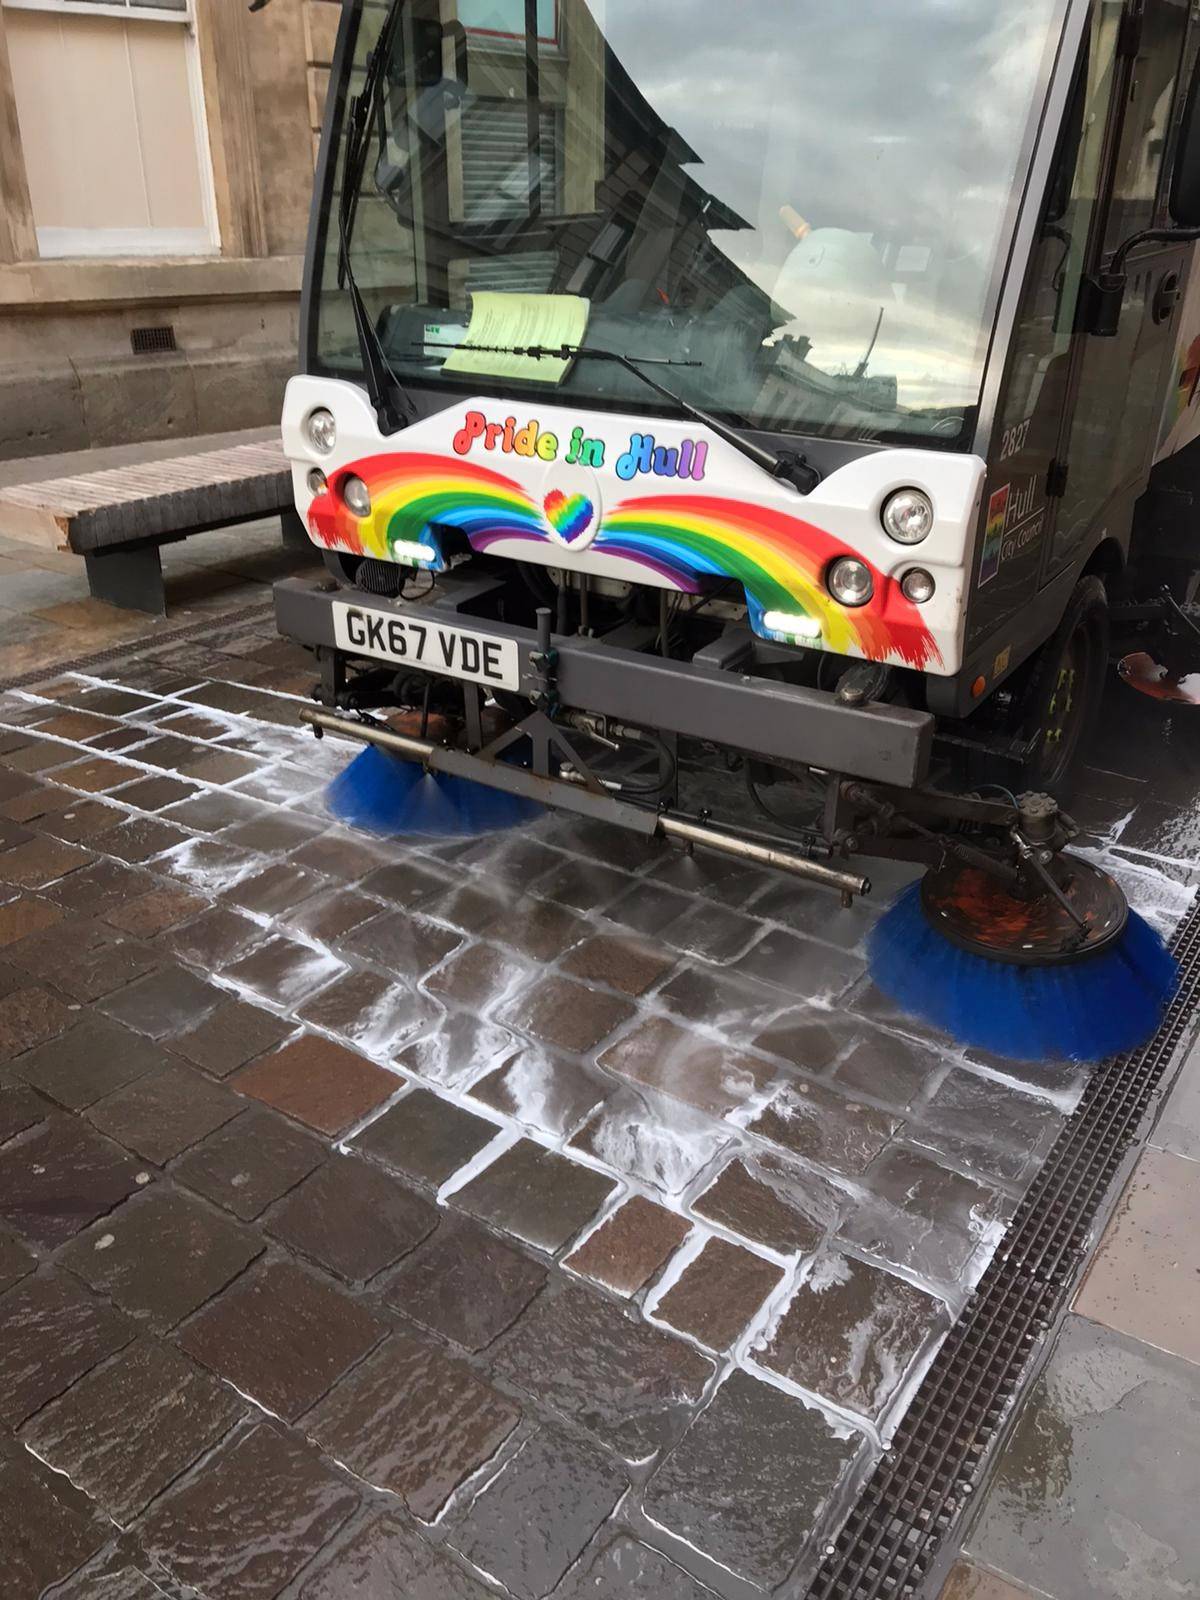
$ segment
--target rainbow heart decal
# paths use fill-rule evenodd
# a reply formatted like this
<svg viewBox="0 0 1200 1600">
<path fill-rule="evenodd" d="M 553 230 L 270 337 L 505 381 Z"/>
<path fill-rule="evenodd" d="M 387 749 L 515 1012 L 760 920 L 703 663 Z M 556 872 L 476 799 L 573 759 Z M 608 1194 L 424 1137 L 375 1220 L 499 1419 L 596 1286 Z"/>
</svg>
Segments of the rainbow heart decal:
<svg viewBox="0 0 1200 1600">
<path fill-rule="evenodd" d="M 593 521 L 595 510 L 592 501 L 582 494 L 568 495 L 559 489 L 553 489 L 544 498 L 544 510 L 548 521 L 557 535 L 566 543 L 572 543 L 585 533 Z"/>
</svg>

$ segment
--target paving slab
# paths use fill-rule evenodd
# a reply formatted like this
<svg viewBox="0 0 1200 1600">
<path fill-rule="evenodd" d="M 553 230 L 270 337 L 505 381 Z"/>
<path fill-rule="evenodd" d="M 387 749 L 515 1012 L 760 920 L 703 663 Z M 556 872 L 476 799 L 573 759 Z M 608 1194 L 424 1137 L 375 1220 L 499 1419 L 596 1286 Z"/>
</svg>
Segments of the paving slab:
<svg viewBox="0 0 1200 1600">
<path fill-rule="evenodd" d="M 202 1470 L 155 1504 L 138 1529 L 143 1544 L 178 1581 L 227 1600 L 262 1600 L 278 1594 L 344 1525 L 359 1503 L 353 1487 L 300 1442 L 267 1424 L 238 1437 L 207 1460 Z"/>
<path fill-rule="evenodd" d="M 368 1353 L 386 1334 L 386 1325 L 364 1305 L 292 1263 L 270 1263 L 247 1275 L 220 1297 L 210 1302 L 179 1336 L 180 1345 L 191 1357 L 221 1376 L 272 1414 L 293 1422 L 326 1393 L 339 1377 Z"/>
<path fill-rule="evenodd" d="M 864 1440 L 845 1428 L 833 1424 L 819 1411 L 741 1373 L 734 1373 L 651 1478 L 642 1502 L 647 1516 L 655 1523 L 750 1582 L 768 1588 L 782 1583 L 795 1568 L 800 1551 L 815 1553 L 813 1533 L 829 1524 L 855 1470 L 868 1453 Z"/>
<path fill-rule="evenodd" d="M 23 1439 L 42 1460 L 90 1496 L 106 1514 L 123 1527 L 196 1460 L 219 1441 L 247 1411 L 244 1403 L 229 1389 L 167 1345 L 145 1337 L 126 1347 L 112 1362 L 86 1376 L 40 1411 L 23 1430 Z"/>
<path fill-rule="evenodd" d="M 1200 1531 L 1195 1514 L 1200 1478 L 1195 1442 L 1200 1424 L 1200 1368 L 1076 1315 L 1067 1320 L 1048 1366 L 1028 1398 L 968 1542 L 968 1552 L 988 1567 L 1055 1600 L 1114 1600 L 1117 1596 L 1200 1595 Z"/>
<path fill-rule="evenodd" d="M 1075 1301 L 1075 1309 L 1083 1316 L 1200 1364 L 1200 1162 L 1150 1148 L 1142 1153 L 1096 1252 Z"/>
<path fill-rule="evenodd" d="M 488 1462 L 519 1422 L 520 1410 L 433 1343 L 397 1333 L 333 1390 L 305 1420 L 305 1429 L 322 1448 L 374 1486 L 401 1496 L 411 1512 L 426 1521 L 434 1520 L 458 1486 Z"/>
</svg>

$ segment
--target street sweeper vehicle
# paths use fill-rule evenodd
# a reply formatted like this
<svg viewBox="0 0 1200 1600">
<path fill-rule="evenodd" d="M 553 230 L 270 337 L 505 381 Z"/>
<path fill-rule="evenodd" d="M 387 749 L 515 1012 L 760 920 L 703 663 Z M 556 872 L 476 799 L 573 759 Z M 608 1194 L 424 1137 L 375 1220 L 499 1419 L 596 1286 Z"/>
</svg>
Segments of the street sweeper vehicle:
<svg viewBox="0 0 1200 1600">
<path fill-rule="evenodd" d="M 346 0 L 329 90 L 302 306 L 303 373 L 288 386 L 282 429 L 299 512 L 328 572 L 276 586 L 278 627 L 316 652 L 322 678 L 308 722 L 368 744 L 333 795 L 344 816 L 398 833 L 496 826 L 542 804 L 776 866 L 851 898 L 868 891 L 868 857 L 900 858 L 928 871 L 874 934 L 875 979 L 904 1007 L 1005 1054 L 1098 1057 L 1152 1033 L 1173 986 L 1174 964 L 1110 877 L 1074 854 L 1066 789 L 1119 637 L 1138 645 L 1130 681 L 1160 695 L 1183 680 L 1200 544 L 1191 506 L 1200 480 L 1200 101 L 1200 19 L 1186 0 L 788 0 L 731 7 L 712 0 Z M 718 799 L 735 771 L 756 808 L 751 828 Z"/>
</svg>

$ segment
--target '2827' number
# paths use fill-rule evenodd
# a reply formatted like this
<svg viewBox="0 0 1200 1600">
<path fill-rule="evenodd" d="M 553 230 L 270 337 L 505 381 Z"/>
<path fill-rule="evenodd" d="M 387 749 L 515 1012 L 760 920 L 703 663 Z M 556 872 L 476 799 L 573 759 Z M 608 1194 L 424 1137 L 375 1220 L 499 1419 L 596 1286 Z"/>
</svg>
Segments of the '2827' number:
<svg viewBox="0 0 1200 1600">
<path fill-rule="evenodd" d="M 1025 448 L 1032 423 L 1032 417 L 1019 424 L 1003 432 L 1000 460 L 1005 461 L 1018 454 Z"/>
</svg>

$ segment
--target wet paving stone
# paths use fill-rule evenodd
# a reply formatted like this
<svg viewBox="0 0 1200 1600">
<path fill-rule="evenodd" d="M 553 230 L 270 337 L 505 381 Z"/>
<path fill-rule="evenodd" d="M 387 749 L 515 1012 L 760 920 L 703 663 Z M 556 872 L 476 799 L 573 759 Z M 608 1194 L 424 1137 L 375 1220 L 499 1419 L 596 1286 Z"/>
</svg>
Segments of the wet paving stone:
<svg viewBox="0 0 1200 1600">
<path fill-rule="evenodd" d="M 862 1094 L 904 1112 L 925 1095 L 947 1069 L 947 1058 L 928 1047 L 896 1036 L 873 1031 L 861 1039 L 838 1065 L 833 1076 L 834 1085 L 847 1096 Z"/>
<path fill-rule="evenodd" d="M 391 976 L 414 984 L 461 944 L 461 936 L 422 916 L 416 916 L 400 911 L 388 911 L 360 922 L 349 934 L 338 941 L 338 950 L 356 956 L 382 969 Z M 367 901 L 374 913 L 380 912 L 377 902 Z"/>
<path fill-rule="evenodd" d="M 474 1577 L 446 1553 L 427 1544 L 410 1518 L 395 1513 L 376 1516 L 334 1551 L 319 1560 L 299 1590 L 297 1600 L 371 1600 L 399 1600 L 400 1595 L 415 1600 L 491 1600 L 496 1591 Z"/>
<path fill-rule="evenodd" d="M 871 1193 L 853 1206 L 838 1228 L 841 1238 L 883 1261 L 937 1285 L 955 1284 L 977 1249 L 990 1237 L 999 1237 L 999 1219 L 1007 1216 L 1012 1205 L 995 1191 L 937 1164 L 926 1153 L 894 1145 L 870 1169 L 865 1180 Z"/>
<path fill-rule="evenodd" d="M 751 1165 L 739 1158 L 728 1163 L 711 1186 L 692 1203 L 695 1213 L 755 1242 L 788 1256 L 815 1249 L 847 1204 L 846 1197 L 813 1172 L 765 1161 Z"/>
<path fill-rule="evenodd" d="M 601 863 L 566 857 L 560 865 L 539 880 L 536 886 L 538 895 L 579 912 L 600 911 L 619 895 L 631 888 L 632 880 L 628 874 Z"/>
<path fill-rule="evenodd" d="M 7 1061 L 38 1045 L 63 1033 L 75 1023 L 77 1015 L 45 988 L 33 985 L 13 990 L 0 1001 L 0 1061 Z"/>
<path fill-rule="evenodd" d="M 769 1085 L 778 1070 L 771 1062 L 738 1053 L 663 1016 L 650 1016 L 602 1053 L 598 1062 L 610 1072 L 672 1096 L 712 1116 L 723 1116 Z"/>
<path fill-rule="evenodd" d="M 245 1103 L 237 1096 L 183 1064 L 172 1062 L 156 1068 L 93 1105 L 87 1112 L 89 1120 L 109 1137 L 160 1167 L 237 1115 Z"/>
<path fill-rule="evenodd" d="M 18 1058 L 12 1068 L 22 1079 L 69 1110 L 80 1111 L 167 1063 L 164 1049 L 146 1037 L 132 1033 L 104 1017 L 88 1013 L 67 1032 Z"/>
<path fill-rule="evenodd" d="M 617 1187 L 611 1179 L 524 1139 L 501 1155 L 450 1198 L 452 1205 L 511 1234 L 534 1247 L 552 1253 L 561 1248 L 592 1218 Z"/>
<path fill-rule="evenodd" d="M 413 1514 L 427 1521 L 434 1519 L 458 1486 L 492 1457 L 520 1420 L 518 1409 L 433 1344 L 395 1333 L 382 1347 L 337 1386 L 305 1421 L 305 1430 L 323 1449 L 371 1484 L 401 1496 Z"/>
<path fill-rule="evenodd" d="M 225 830 L 225 837 L 230 843 L 269 855 L 285 854 L 322 833 L 326 825 L 324 819 L 311 817 L 294 812 L 269 810 L 255 819 L 239 823 Z M 309 870 L 300 865 L 299 871 L 305 872 Z"/>
<path fill-rule="evenodd" d="M 570 952 L 561 964 L 564 971 L 588 984 L 600 983 L 632 997 L 641 996 L 673 967 L 676 959 L 673 953 L 657 946 L 615 934 L 594 935 Z"/>
<path fill-rule="evenodd" d="M 312 998 L 318 991 L 346 971 L 343 964 L 330 955 L 283 937 L 272 935 L 255 948 L 224 968 L 225 975 L 236 984 L 281 1009 L 290 1010 Z"/>
<path fill-rule="evenodd" d="M 671 1196 L 681 1193 L 731 1142 L 733 1131 L 662 1094 L 631 1088 L 618 1089 L 570 1141 L 570 1147 L 587 1153 L 621 1173 Z"/>
<path fill-rule="evenodd" d="M 261 925 L 225 906 L 213 906 L 187 925 L 170 931 L 161 941 L 163 947 L 180 959 L 205 970 L 212 971 L 236 960 L 267 937 Z"/>
<path fill-rule="evenodd" d="M 544 1286 L 549 1275 L 543 1266 L 504 1244 L 493 1235 L 463 1219 L 450 1216 L 441 1225 L 435 1238 L 395 1274 L 386 1291 L 386 1302 L 407 1317 L 472 1353 L 486 1348 L 511 1326 Z"/>
<path fill-rule="evenodd" d="M 64 1264 L 126 1312 L 159 1332 L 165 1332 L 216 1294 L 262 1252 L 263 1244 L 256 1234 L 180 1193 L 155 1189 L 74 1240 L 61 1259 Z"/>
<path fill-rule="evenodd" d="M 897 1396 L 922 1352 L 949 1327 L 949 1316 L 943 1303 L 880 1269 L 832 1252 L 818 1258 L 769 1336 L 756 1345 L 755 1357 L 761 1364 L 808 1391 L 877 1423 Z"/>
<path fill-rule="evenodd" d="M 748 1124 L 749 1131 L 810 1162 L 850 1178 L 860 1176 L 903 1125 L 900 1118 L 850 1100 L 823 1085 L 797 1081 L 782 1088 L 768 1106 Z"/>
<path fill-rule="evenodd" d="M 773 1587 L 786 1579 L 801 1551 L 813 1549 L 815 1531 L 820 1529 L 865 1447 L 860 1439 L 840 1437 L 822 1413 L 736 1371 L 654 1474 L 643 1498 L 648 1517 L 740 1576 L 763 1587 Z"/>
<path fill-rule="evenodd" d="M 53 1591 L 53 1600 L 162 1600 L 164 1590 L 124 1557 L 120 1548 L 100 1555 L 80 1569 L 64 1586 Z M 161 1582 L 170 1582 L 162 1569 L 142 1555 L 139 1559 L 143 1566 L 154 1570 Z"/>
<path fill-rule="evenodd" d="M 142 938 L 150 939 L 195 917 L 207 908 L 207 901 L 176 884 L 157 888 L 105 912 L 103 918 L 109 925 Z"/>
<path fill-rule="evenodd" d="M 628 1001 L 559 977 L 549 977 L 511 1000 L 498 1014 L 499 1021 L 548 1045 L 571 1051 L 582 1052 L 592 1049 L 634 1014 L 634 1008 Z"/>
<path fill-rule="evenodd" d="M 224 999 L 197 1026 L 171 1039 L 171 1050 L 215 1077 L 225 1078 L 248 1062 L 279 1045 L 295 1031 L 293 1025 L 256 1006 L 235 999 Z"/>
<path fill-rule="evenodd" d="M 173 1175 L 182 1183 L 245 1221 L 251 1221 L 315 1170 L 326 1157 L 325 1145 L 260 1106 L 254 1104 L 187 1153 L 173 1168 Z"/>
<path fill-rule="evenodd" d="M 46 1119 L 52 1109 L 49 1103 L 31 1087 L 23 1084 L 5 1083 L 0 1086 L 0 1145 Z"/>
<path fill-rule="evenodd" d="M 760 1033 L 769 1020 L 779 1013 L 780 996 L 778 991 L 761 985 L 748 983 L 724 972 L 692 964 L 684 967 L 657 991 L 656 1000 L 681 1019 L 708 1027 L 740 1043 Z"/>
<path fill-rule="evenodd" d="M 43 832 L 66 842 L 75 843 L 98 840 L 120 824 L 127 813 L 115 806 L 83 799 L 70 808 L 39 820 L 38 827 Z"/>
<path fill-rule="evenodd" d="M 354 1138 L 353 1147 L 402 1175 L 436 1189 L 480 1152 L 500 1131 L 494 1123 L 458 1107 L 427 1090 L 417 1088 L 408 1093 Z"/>
<path fill-rule="evenodd" d="M 339 978 L 325 988 L 312 1000 L 299 1008 L 299 1017 L 324 1031 L 337 1033 L 357 1048 L 372 1056 L 392 1056 L 408 1041 L 435 1023 L 441 1013 L 433 1002 L 411 989 L 398 985 L 375 973 L 358 970 Z"/>
<path fill-rule="evenodd" d="M 660 1269 L 688 1235 L 691 1228 L 684 1218 L 640 1196 L 634 1194 L 585 1239 L 564 1263 L 572 1270 L 601 1284 L 619 1294 L 627 1296 L 637 1293 Z"/>
<path fill-rule="evenodd" d="M 1157 1348 L 1200 1364 L 1200 1253 L 1197 1249 L 1197 1224 L 1200 1219 L 1200 1163 L 1156 1150 L 1144 1150 L 1128 1182 L 1115 1216 L 1109 1223 L 1074 1304 L 1076 1310 L 1098 1322 L 1153 1344 Z"/>
<path fill-rule="evenodd" d="M 510 1116 L 529 1128 L 558 1138 L 571 1132 L 613 1092 L 609 1081 L 579 1063 L 536 1046 L 527 1046 L 471 1087 L 471 1098 Z"/>
<path fill-rule="evenodd" d="M 509 897 L 498 929 L 494 929 L 494 936 L 503 939 L 506 946 L 528 960 L 546 962 L 557 960 L 575 949 L 592 931 L 592 924 L 576 913 L 551 901 L 538 900 L 530 896 L 523 896 L 514 904 Z"/>
<path fill-rule="evenodd" d="M 7 947 L 54 926 L 62 920 L 64 914 L 62 908 L 43 898 L 32 895 L 21 895 L 0 906 L 0 948 Z"/>
<path fill-rule="evenodd" d="M 286 912 L 283 919 L 289 928 L 328 946 L 337 942 L 367 921 L 377 916 L 380 904 L 354 890 L 340 886 L 317 893 Z"/>
<path fill-rule="evenodd" d="M 139 1530 L 142 1542 L 179 1581 L 225 1600 L 272 1600 L 344 1525 L 358 1504 L 355 1492 L 304 1445 L 266 1424 L 234 1440 L 205 1463 L 203 1469 L 152 1508 Z"/>
<path fill-rule="evenodd" d="M 393 1074 L 340 1045 L 316 1035 L 303 1034 L 271 1055 L 263 1056 L 237 1073 L 232 1082 L 237 1091 L 271 1106 L 316 1131 L 332 1137 L 342 1133 L 396 1093 L 402 1082 Z"/>
<path fill-rule="evenodd" d="M 1196 1366 L 1075 1316 L 1068 1318 L 1050 1361 L 1028 1399 L 1004 1452 L 968 1545 L 969 1554 L 1031 1589 L 1067 1600 L 1125 1600 L 1131 1596 L 1194 1595 L 1200 1570 L 1200 1530 L 1195 1511 L 1200 1482 L 1194 1441 L 1200 1429 L 1200 1375 Z"/>
<path fill-rule="evenodd" d="M 713 1363 L 684 1342 L 627 1316 L 620 1307 L 581 1287 L 569 1285 L 552 1299 L 542 1298 L 528 1311 L 496 1354 L 493 1369 L 497 1375 L 537 1396 L 568 1420 L 580 1424 L 631 1461 L 645 1460 L 659 1448 L 666 1434 L 696 1405 L 713 1373 Z"/>
<path fill-rule="evenodd" d="M 154 886 L 154 881 L 146 873 L 117 861 L 102 861 L 77 872 L 46 890 L 47 895 L 70 912 L 83 916 L 100 918 L 142 896 Z"/>
<path fill-rule="evenodd" d="M 274 1237 L 344 1279 L 355 1282 L 368 1280 L 412 1251 L 433 1232 L 438 1220 L 438 1210 L 378 1167 L 354 1157 L 334 1156 L 289 1194 L 273 1213 L 267 1228 Z"/>
<path fill-rule="evenodd" d="M 689 895 L 682 894 L 647 879 L 631 883 L 604 911 L 604 917 L 636 933 L 651 937 L 661 933 L 695 904 Z"/>
<path fill-rule="evenodd" d="M 476 943 L 463 946 L 423 980 L 423 987 L 443 1005 L 489 1015 L 504 1008 L 516 997 L 520 998 L 528 988 L 540 981 L 533 966 L 497 945 L 488 943 Z"/>
<path fill-rule="evenodd" d="M 396 1065 L 424 1081 L 451 1087 L 460 1085 L 490 1067 L 500 1068 L 527 1047 L 526 1042 L 506 1029 L 461 1012 L 448 1012 L 441 1015 L 429 1031 L 402 1050 L 396 1058 Z"/>
<path fill-rule="evenodd" d="M 477 1498 L 465 1516 L 450 1530 L 450 1540 L 469 1560 L 501 1582 L 519 1600 L 536 1600 L 552 1591 L 620 1500 L 627 1487 L 624 1476 L 608 1457 L 556 1429 L 542 1428 L 525 1444 Z"/>
<path fill-rule="evenodd" d="M 220 990 L 197 977 L 182 966 L 164 966 L 100 1002 L 100 1010 L 125 1026 L 158 1039 L 191 1029 L 214 1009 L 223 997 Z"/>
<path fill-rule="evenodd" d="M 355 881 L 386 862 L 394 853 L 395 846 L 388 842 L 335 827 L 299 847 L 292 855 L 293 860 L 326 876 L 347 883 Z M 297 781 L 310 782 L 306 774 L 298 774 Z"/>
<path fill-rule="evenodd" d="M 124 785 L 116 794 L 122 803 L 136 810 L 149 813 L 158 813 L 200 793 L 196 785 L 174 777 L 159 776 L 143 778 L 139 781 Z"/>
<path fill-rule="evenodd" d="M 363 1358 L 384 1336 L 387 1326 L 364 1305 L 291 1263 L 267 1263 L 246 1276 L 194 1318 L 178 1338 L 183 1350 L 268 1410 L 291 1422 L 307 1411 L 348 1369 Z"/>
<path fill-rule="evenodd" d="M 198 832 L 212 834 L 242 822 L 257 820 L 262 814 L 262 809 L 255 801 L 232 792 L 208 790 L 200 792 L 190 785 L 191 797 L 178 796 L 179 803 L 170 803 L 170 808 L 166 813 L 166 819 L 186 829 Z"/>
<path fill-rule="evenodd" d="M 446 892 L 453 882 L 452 875 L 433 865 L 411 859 L 391 862 L 377 867 L 366 875 L 359 886 L 364 893 L 408 910 L 415 910 L 424 906 L 435 897 Z"/>
<path fill-rule="evenodd" d="M 228 891 L 228 898 L 232 903 L 253 914 L 273 917 L 290 910 L 329 886 L 329 880 L 301 866 L 281 860 L 259 872 L 243 879 Z M 228 839 L 235 840 L 240 830 L 229 830 Z"/>
<path fill-rule="evenodd" d="M 784 1010 L 767 1024 L 752 1041 L 757 1049 L 778 1057 L 811 1077 L 824 1075 L 847 1047 L 853 1036 L 839 1020 L 828 1018 L 813 1008 L 801 1006 Z"/>
<path fill-rule="evenodd" d="M 58 781 L 70 788 L 89 793 L 110 792 L 141 776 L 138 768 L 126 762 L 100 756 L 82 760 L 60 769 L 56 775 Z"/>
<path fill-rule="evenodd" d="M 155 970 L 160 960 L 155 950 L 90 919 L 80 918 L 13 946 L 9 958 L 36 977 L 53 971 L 55 987 L 77 1002 L 86 1003 L 102 998 Z"/>
<path fill-rule="evenodd" d="M 0 1231 L 0 1295 L 35 1269 L 37 1263 L 36 1258 L 19 1239 L 5 1231 Z"/>
<path fill-rule="evenodd" d="M 571 1571 L 558 1594 L 560 1600 L 651 1600 L 714 1600 L 713 1591 L 699 1584 L 679 1567 L 658 1552 L 626 1535 L 621 1534 Z"/>
<path fill-rule="evenodd" d="M 104 845 L 105 853 L 131 863 L 147 861 L 182 843 L 187 837 L 182 830 L 153 817 L 135 817 L 106 834 Z"/>
<path fill-rule="evenodd" d="M 34 838 L 0 855 L 0 883 L 10 883 L 26 890 L 38 890 L 83 867 L 95 859 L 91 852 L 63 842 L 57 838 Z"/>
<path fill-rule="evenodd" d="M 138 1166 L 132 1158 L 74 1119 L 55 1112 L 48 1119 L 25 1131 L 0 1151 L 0 1218 L 33 1243 L 50 1249 L 65 1242 L 98 1217 L 112 1210 L 137 1187 Z"/>
<path fill-rule="evenodd" d="M 0 1421 L 14 1429 L 34 1413 L 132 1340 L 137 1330 L 122 1314 L 90 1294 L 68 1275 L 44 1270 L 35 1276 L 26 1276 L 0 1300 L 4 1336 L 0 1343 Z"/>
<path fill-rule="evenodd" d="M 65 1394 L 48 1405 L 26 1426 L 23 1437 L 41 1459 L 89 1495 L 105 1513 L 124 1526 L 193 1462 L 213 1446 L 246 1412 L 233 1392 L 169 1347 L 145 1337 L 126 1348 L 114 1362 L 82 1378 Z"/>
<path fill-rule="evenodd" d="M 1012 1086 L 962 1071 L 954 1071 L 947 1076 L 922 1112 L 922 1126 L 913 1133 L 923 1143 L 980 1173 L 985 1178 L 1013 1181 L 1020 1180 L 1032 1164 L 1047 1153 L 1063 1122 L 1062 1114 L 1045 1099 L 1022 1093 Z"/>
<path fill-rule="evenodd" d="M 48 1471 L 29 1454 L 9 1445 L 0 1450 L 0 1548 L 4 1553 L 4 1568 L 0 1576 L 0 1592 L 14 1600 L 34 1600 L 48 1587 L 68 1577 L 106 1544 L 111 1530 L 67 1483 Z"/>
<path fill-rule="evenodd" d="M 715 1351 L 727 1351 L 744 1333 L 759 1313 L 767 1297 L 777 1288 L 783 1277 L 782 1268 L 726 1240 L 712 1239 L 654 1307 L 653 1317 Z"/>
</svg>

